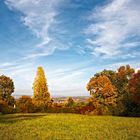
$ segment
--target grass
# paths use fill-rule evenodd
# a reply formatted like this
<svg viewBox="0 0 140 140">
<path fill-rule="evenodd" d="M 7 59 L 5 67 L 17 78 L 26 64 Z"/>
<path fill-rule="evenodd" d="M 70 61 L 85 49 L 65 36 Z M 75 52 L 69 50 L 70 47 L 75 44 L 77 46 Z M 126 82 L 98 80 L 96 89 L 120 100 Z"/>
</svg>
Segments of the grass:
<svg viewBox="0 0 140 140">
<path fill-rule="evenodd" d="M 0 115 L 0 140 L 140 140 L 140 118 L 129 118 L 123 117 L 101 116 L 90 116 L 74 114 L 46 114 L 36 113 L 34 114 L 16 114 L 4 115 Z"/>
</svg>

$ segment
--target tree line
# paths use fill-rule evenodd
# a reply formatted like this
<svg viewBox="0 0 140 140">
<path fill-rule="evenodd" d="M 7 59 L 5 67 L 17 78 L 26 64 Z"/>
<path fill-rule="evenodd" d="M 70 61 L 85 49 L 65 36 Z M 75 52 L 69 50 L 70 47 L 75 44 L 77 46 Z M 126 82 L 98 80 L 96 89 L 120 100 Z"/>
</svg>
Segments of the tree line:
<svg viewBox="0 0 140 140">
<path fill-rule="evenodd" d="M 60 112 L 67 113 L 76 113 L 92 115 L 105 115 L 136 116 L 140 116 L 140 70 L 137 71 L 133 68 L 128 65 L 119 67 L 116 71 L 110 70 L 104 70 L 98 73 L 94 74 L 89 81 L 87 85 L 87 89 L 90 94 L 89 98 L 85 101 L 76 101 L 71 97 L 68 98 L 66 102 L 62 103 L 56 103 L 53 98 L 52 98 L 48 89 L 47 80 L 44 71 L 42 67 L 38 67 L 35 79 L 33 85 L 33 97 L 27 96 L 22 96 L 17 100 L 11 95 L 14 91 L 14 84 L 11 78 L 4 75 L 0 75 L 0 113 L 13 113 L 22 112 L 26 113 L 35 112 L 47 112 L 62 113 Z"/>
</svg>

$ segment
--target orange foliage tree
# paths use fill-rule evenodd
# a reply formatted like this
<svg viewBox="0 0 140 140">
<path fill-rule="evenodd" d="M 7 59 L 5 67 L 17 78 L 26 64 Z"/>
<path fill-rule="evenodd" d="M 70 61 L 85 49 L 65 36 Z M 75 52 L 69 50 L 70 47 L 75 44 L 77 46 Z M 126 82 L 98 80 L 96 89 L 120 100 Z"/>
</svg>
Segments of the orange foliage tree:
<svg viewBox="0 0 140 140">
<path fill-rule="evenodd" d="M 28 113 L 33 112 L 33 107 L 32 98 L 29 96 L 22 96 L 16 101 L 16 105 L 18 109 L 22 112 L 26 113 L 30 112 Z"/>
<path fill-rule="evenodd" d="M 131 78 L 134 73 L 135 70 L 128 65 L 124 66 L 119 67 L 117 71 L 108 70 L 104 70 L 101 72 L 94 75 L 97 77 L 103 75 L 107 76 L 110 80 L 113 86 L 115 86 L 116 90 L 118 93 L 117 102 L 117 106 L 116 108 L 112 110 L 115 114 L 119 114 L 126 110 L 127 110 L 128 106 L 128 103 L 129 105 L 131 100 L 131 96 L 128 86 L 128 82 L 130 78 Z"/>
<path fill-rule="evenodd" d="M 90 91 L 90 95 L 92 96 L 93 106 L 94 104 L 95 108 L 98 108 L 102 106 L 106 107 L 110 106 L 114 106 L 116 105 L 116 101 L 117 95 L 116 89 L 112 84 L 108 77 L 104 75 L 102 75 L 100 76 L 91 78 L 87 86 L 87 90 Z"/>
</svg>

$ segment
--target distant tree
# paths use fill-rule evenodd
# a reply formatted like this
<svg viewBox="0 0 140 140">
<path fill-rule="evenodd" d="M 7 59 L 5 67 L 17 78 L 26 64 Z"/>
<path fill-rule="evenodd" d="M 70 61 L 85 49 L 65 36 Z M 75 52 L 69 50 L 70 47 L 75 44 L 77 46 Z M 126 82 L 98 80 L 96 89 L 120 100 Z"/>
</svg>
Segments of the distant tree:
<svg viewBox="0 0 140 140">
<path fill-rule="evenodd" d="M 50 94 L 48 90 L 47 80 L 46 80 L 44 71 L 42 67 L 38 67 L 37 72 L 33 85 L 33 90 L 34 94 L 33 97 L 33 101 L 36 106 L 43 106 L 47 107 L 49 104 L 50 106 L 51 100 Z"/>
<path fill-rule="evenodd" d="M 88 91 L 90 91 L 90 95 L 92 95 L 92 98 L 97 105 L 111 106 L 115 106 L 116 105 L 116 101 L 117 95 L 116 89 L 112 84 L 108 77 L 104 75 L 103 76 L 95 77 L 91 78 L 87 86 Z"/>
<path fill-rule="evenodd" d="M 34 109 L 33 108 L 32 98 L 29 96 L 21 96 L 16 102 L 16 108 L 20 109 L 21 112 L 27 113 L 30 112 L 28 113 L 33 112 Z"/>
<path fill-rule="evenodd" d="M 14 99 L 11 95 L 14 91 L 14 84 L 12 80 L 12 79 L 9 78 L 9 77 L 2 75 L 0 77 L 0 99 L 7 102 L 9 105 L 13 105 L 14 103 Z"/>
<path fill-rule="evenodd" d="M 69 97 L 67 100 L 67 101 L 66 105 L 70 107 L 74 104 L 74 101 L 72 97 Z"/>
</svg>

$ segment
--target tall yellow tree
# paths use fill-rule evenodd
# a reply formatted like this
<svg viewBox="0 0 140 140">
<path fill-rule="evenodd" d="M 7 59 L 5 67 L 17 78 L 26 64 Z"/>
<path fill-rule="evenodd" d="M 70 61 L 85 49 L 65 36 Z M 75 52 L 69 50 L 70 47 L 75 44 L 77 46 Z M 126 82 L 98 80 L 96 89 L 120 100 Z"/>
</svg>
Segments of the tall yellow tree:
<svg viewBox="0 0 140 140">
<path fill-rule="evenodd" d="M 50 102 L 51 101 L 50 94 L 48 90 L 47 79 L 45 78 L 45 74 L 43 69 L 42 67 L 38 67 L 35 79 L 33 85 L 33 93 L 34 91 L 33 102 L 37 105 L 38 103 L 38 106 L 43 105 L 47 106 Z"/>
</svg>

